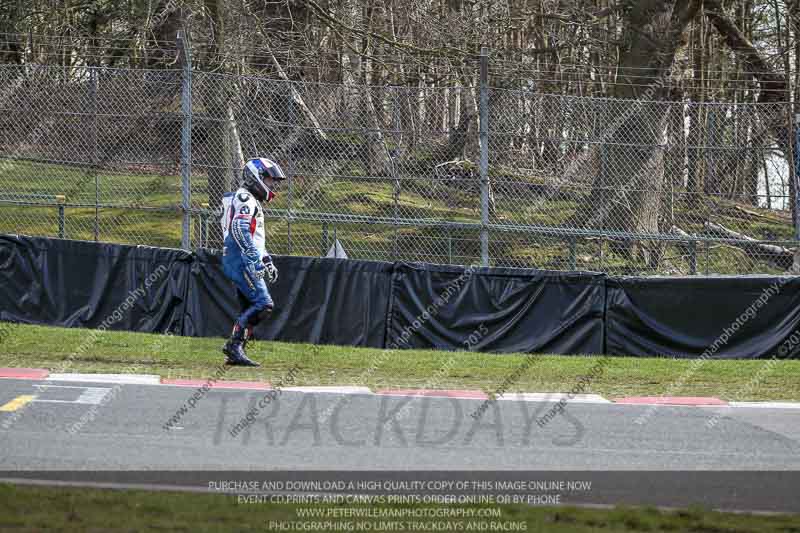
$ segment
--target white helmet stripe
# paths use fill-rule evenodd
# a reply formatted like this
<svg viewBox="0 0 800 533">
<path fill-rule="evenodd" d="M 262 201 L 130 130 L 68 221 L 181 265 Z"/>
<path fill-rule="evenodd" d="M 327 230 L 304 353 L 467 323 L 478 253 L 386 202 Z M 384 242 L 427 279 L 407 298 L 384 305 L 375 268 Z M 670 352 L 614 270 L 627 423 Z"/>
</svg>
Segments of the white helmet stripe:
<svg viewBox="0 0 800 533">
<path fill-rule="evenodd" d="M 247 167 L 255 177 L 260 177 L 259 174 L 260 174 L 258 169 L 255 164 L 254 160 L 249 160 L 246 165 Z"/>
</svg>

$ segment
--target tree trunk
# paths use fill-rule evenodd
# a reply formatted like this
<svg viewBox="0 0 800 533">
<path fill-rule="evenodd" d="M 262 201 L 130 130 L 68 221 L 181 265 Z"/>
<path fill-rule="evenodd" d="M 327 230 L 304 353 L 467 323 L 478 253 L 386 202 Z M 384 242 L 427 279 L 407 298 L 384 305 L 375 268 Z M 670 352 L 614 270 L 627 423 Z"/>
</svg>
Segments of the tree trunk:
<svg viewBox="0 0 800 533">
<path fill-rule="evenodd" d="M 724 40 L 726 44 L 742 62 L 745 70 L 751 73 L 757 80 L 761 86 L 759 103 L 777 103 L 789 98 L 786 77 L 772 68 L 759 51 L 746 37 L 736 25 L 725 13 L 719 0 L 705 0 L 705 7 L 707 16 Z M 769 108 L 763 120 L 766 124 L 767 129 L 775 139 L 780 150 L 784 153 L 789 167 L 793 168 L 791 138 L 789 127 L 792 118 L 786 114 L 792 112 L 789 106 L 784 106 L 785 112 L 771 114 Z M 794 215 L 795 211 L 794 198 L 795 185 L 794 180 L 790 180 L 790 204 Z"/>
<path fill-rule="evenodd" d="M 747 173 L 745 177 L 744 190 L 745 201 L 751 205 L 755 206 L 759 206 L 758 183 L 760 163 L 763 159 L 763 151 L 758 149 L 757 138 L 753 137 L 753 123 L 752 118 L 749 122 L 749 127 L 751 131 L 749 142 L 750 147 L 748 161 L 746 168 Z"/>
<path fill-rule="evenodd" d="M 170 44 L 176 40 L 177 33 L 181 26 L 181 10 L 178 6 L 179 2 L 171 0 L 158 0 L 153 19 L 154 23 L 147 35 L 146 60 L 146 68 L 162 68 L 171 63 L 174 59 L 173 53 L 170 49 Z M 206 1 L 207 8 L 214 5 L 212 13 L 216 13 L 216 0 Z"/>
<path fill-rule="evenodd" d="M 442 157 L 443 161 L 450 161 L 465 158 L 465 154 L 469 131 L 477 132 L 476 121 L 476 117 L 471 110 L 470 106 L 465 105 L 461 105 L 460 108 L 459 118 L 457 127 L 451 130 L 449 134 L 448 142 L 445 149 L 442 153 Z"/>
<path fill-rule="evenodd" d="M 723 126 L 722 122 L 724 110 L 715 105 L 707 109 L 708 118 L 707 121 L 707 134 L 708 142 L 704 152 L 706 160 L 706 169 L 704 187 L 704 194 L 712 196 L 719 196 L 721 189 L 721 181 L 724 177 L 720 169 L 720 149 L 722 136 L 720 131 Z"/>
<path fill-rule="evenodd" d="M 227 87 L 227 82 L 225 78 L 208 75 L 204 79 L 210 84 L 203 93 L 205 107 L 209 118 L 206 122 L 207 136 L 203 157 L 207 175 L 207 186 L 209 207 L 215 210 L 221 203 L 222 195 L 231 189 L 231 170 L 228 166 L 230 159 L 230 144 L 227 139 L 228 110 L 230 105 Z M 222 66 L 222 48 L 224 40 L 223 7 L 219 0 L 205 0 L 205 6 L 210 18 L 214 38 L 209 45 L 206 68 L 217 72 Z M 222 249 L 222 233 L 219 224 L 208 224 L 209 247 Z"/>
<path fill-rule="evenodd" d="M 683 31 L 699 8 L 695 0 L 680 0 L 673 2 L 662 0 L 631 1 L 625 16 L 624 48 L 621 56 L 622 83 L 617 86 L 616 97 L 638 100 L 615 106 L 611 119 L 599 170 L 594 180 L 592 191 L 580 213 L 578 222 L 584 227 L 635 233 L 655 233 L 659 231 L 659 220 L 662 214 L 663 164 L 663 150 L 655 147 L 662 144 L 668 106 L 654 103 L 664 98 L 665 78 L 681 43 Z M 654 257 L 645 251 L 645 260 L 652 265 Z M 618 252 L 629 253 L 628 249 L 619 248 Z"/>
<path fill-rule="evenodd" d="M 685 155 L 684 110 L 678 91 L 671 94 L 667 122 L 667 150 L 665 168 L 668 186 L 664 193 L 664 211 L 666 215 L 665 225 L 670 228 L 674 223 L 674 200 L 677 192 L 683 189 L 684 161 Z"/>
<path fill-rule="evenodd" d="M 692 54 L 693 76 L 692 82 L 694 87 L 693 102 L 690 103 L 687 163 L 687 201 L 689 208 L 695 208 L 699 202 L 702 183 L 702 166 L 701 162 L 702 152 L 700 146 L 702 142 L 702 125 L 705 121 L 702 104 L 704 100 L 703 81 L 703 56 L 704 52 L 703 17 L 694 22 L 692 33 Z"/>
<path fill-rule="evenodd" d="M 363 140 L 363 155 L 366 175 L 374 177 L 387 176 L 388 162 L 388 155 L 383 134 L 384 124 L 383 102 L 375 97 L 378 91 L 377 87 L 372 87 L 378 85 L 377 76 L 373 69 L 373 60 L 368 57 L 360 61 L 362 72 L 363 92 L 360 96 L 362 104 L 364 121 Z M 364 8 L 363 16 L 368 30 L 372 30 L 375 14 L 375 6 L 371 0 Z M 375 53 L 369 36 L 362 39 L 362 56 Z"/>
</svg>

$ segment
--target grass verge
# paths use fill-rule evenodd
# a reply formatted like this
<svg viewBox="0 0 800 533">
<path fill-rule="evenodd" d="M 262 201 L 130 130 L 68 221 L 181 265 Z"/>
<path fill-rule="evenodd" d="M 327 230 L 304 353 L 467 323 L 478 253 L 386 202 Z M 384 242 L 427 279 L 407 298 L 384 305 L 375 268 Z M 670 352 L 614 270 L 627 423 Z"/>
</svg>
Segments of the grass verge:
<svg viewBox="0 0 800 533">
<path fill-rule="evenodd" d="M 734 401 L 767 400 L 800 401 L 800 389 L 797 378 L 800 373 L 800 361 L 710 360 L 699 363 L 681 359 L 521 354 L 496 354 L 418 350 L 390 350 L 257 341 L 247 348 L 252 357 L 263 364 L 260 368 L 232 368 L 224 375 L 227 380 L 276 380 L 296 364 L 301 368 L 295 379 L 295 385 L 358 385 L 376 388 L 387 387 L 480 389 L 492 393 L 506 383 L 508 391 L 549 392 L 567 392 L 584 382 L 581 392 L 601 394 L 610 398 L 631 395 L 715 396 Z M 220 349 L 224 341 L 219 338 L 194 338 L 125 332 L 98 332 L 90 336 L 90 330 L 26 325 L 10 325 L 0 341 L 0 366 L 46 368 L 54 372 L 123 373 L 157 374 L 169 378 L 206 378 L 213 376 L 223 359 Z M 524 372 L 517 372 L 524 363 L 530 363 Z"/>
<path fill-rule="evenodd" d="M 282 529 L 276 523 L 299 523 L 308 526 L 325 520 L 352 524 L 370 522 L 370 531 L 380 531 L 379 525 L 390 520 L 405 526 L 391 531 L 431 531 L 433 524 L 449 523 L 450 527 L 436 531 L 468 531 L 470 522 L 476 531 L 498 531 L 503 530 L 556 533 L 623 532 L 668 532 L 763 533 L 800 531 L 800 519 L 790 515 L 754 515 L 713 512 L 697 508 L 679 511 L 662 511 L 650 508 L 637 509 L 620 507 L 611 510 L 568 507 L 537 507 L 521 505 L 481 506 L 451 506 L 466 509 L 491 509 L 501 517 L 452 519 L 428 518 L 397 519 L 303 518 L 298 517 L 298 509 L 368 509 L 361 505 L 338 505 L 238 504 L 234 496 L 207 494 L 26 486 L 0 484 L 0 529 L 19 531 L 172 531 L 176 532 L 237 531 L 273 531 Z M 284 530 L 320 531 L 348 530 L 319 527 Z M 413 507 L 380 505 L 369 509 L 409 509 Z M 500 529 L 489 527 L 490 522 L 508 525 Z"/>
</svg>

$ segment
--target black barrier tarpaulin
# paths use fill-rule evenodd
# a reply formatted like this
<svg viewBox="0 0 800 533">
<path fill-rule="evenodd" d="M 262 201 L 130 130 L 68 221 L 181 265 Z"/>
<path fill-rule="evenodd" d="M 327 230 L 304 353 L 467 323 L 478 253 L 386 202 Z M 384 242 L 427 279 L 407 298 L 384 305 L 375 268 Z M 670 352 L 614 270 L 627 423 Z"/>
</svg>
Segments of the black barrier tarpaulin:
<svg viewBox="0 0 800 533">
<path fill-rule="evenodd" d="M 724 358 L 797 358 L 800 354 L 800 278 L 792 276 L 712 276 L 708 277 L 625 277 L 607 278 L 607 352 L 612 355 L 693 357 Z"/>
<path fill-rule="evenodd" d="M 258 326 L 255 333 L 258 339 L 374 347 L 383 347 L 392 268 L 392 263 L 287 256 L 272 256 L 280 274 L 277 283 L 268 287 L 275 303 L 275 310 L 271 318 Z M 189 291 L 189 300 L 184 326 L 184 335 L 201 336 L 229 336 L 233 321 L 239 312 L 234 287 L 222 271 L 221 256 L 217 251 L 199 250 L 193 265 Z"/>
<path fill-rule="evenodd" d="M 180 332 L 185 300 L 185 292 L 191 256 L 182 250 L 6 235 L 0 237 L 0 320 L 70 327 L 80 327 L 147 332 Z"/>
<path fill-rule="evenodd" d="M 456 349 L 502 352 L 601 353 L 603 348 L 604 274 L 549 272 L 527 269 L 468 267 L 397 263 L 393 277 L 391 303 L 386 341 L 388 347 Z"/>
</svg>

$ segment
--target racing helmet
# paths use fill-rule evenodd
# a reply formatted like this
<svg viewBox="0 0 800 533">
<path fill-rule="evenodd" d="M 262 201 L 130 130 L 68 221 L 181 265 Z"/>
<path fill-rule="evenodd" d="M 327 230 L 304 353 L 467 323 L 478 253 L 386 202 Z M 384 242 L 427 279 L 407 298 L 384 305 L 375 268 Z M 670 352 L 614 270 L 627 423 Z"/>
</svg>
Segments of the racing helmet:
<svg viewBox="0 0 800 533">
<path fill-rule="evenodd" d="M 266 158 L 252 158 L 245 165 L 242 172 L 243 186 L 247 189 L 260 201 L 266 201 L 267 203 L 275 197 L 275 193 L 266 185 L 265 178 L 269 177 L 275 180 L 285 180 L 286 177 L 279 165 L 275 162 Z"/>
</svg>

